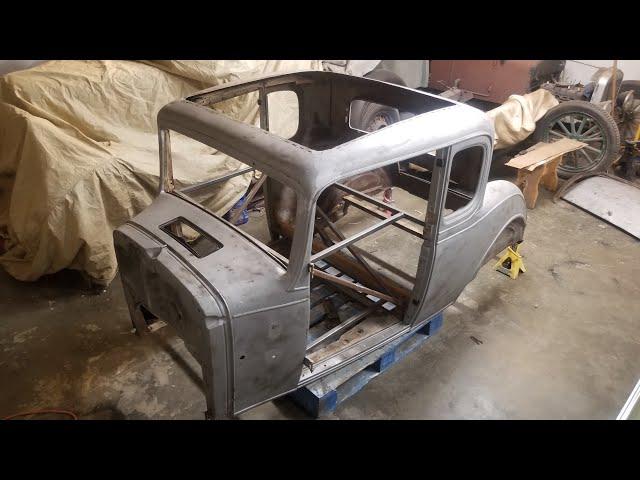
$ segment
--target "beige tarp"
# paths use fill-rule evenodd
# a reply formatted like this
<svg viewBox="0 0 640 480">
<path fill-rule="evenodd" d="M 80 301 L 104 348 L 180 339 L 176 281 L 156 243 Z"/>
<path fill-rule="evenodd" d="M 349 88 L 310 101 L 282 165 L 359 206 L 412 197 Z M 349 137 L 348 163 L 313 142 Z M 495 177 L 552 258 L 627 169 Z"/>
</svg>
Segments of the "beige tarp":
<svg viewBox="0 0 640 480">
<path fill-rule="evenodd" d="M 559 102 L 550 92 L 544 89 L 540 89 L 524 95 L 511 95 L 503 104 L 487 113 L 494 125 L 496 141 L 495 148 L 500 149 L 515 145 L 521 142 L 534 132 L 537 122 L 547 111 L 556 106 Z"/>
<path fill-rule="evenodd" d="M 34 280 L 67 267 L 85 271 L 98 283 L 108 284 L 116 274 L 117 265 L 113 247 L 112 230 L 143 209 L 152 201 L 158 185 L 158 167 L 156 114 L 164 104 L 210 86 L 271 72 L 322 68 L 319 61 L 52 61 L 24 71 L 13 72 L 0 78 L 0 232 L 6 252 L 0 256 L 0 264 L 13 276 L 21 280 Z M 174 175 L 178 186 L 189 185 L 240 167 L 238 162 L 201 144 L 173 134 Z M 246 191 L 250 178 L 249 174 L 230 180 L 202 202 L 218 213 L 227 211 Z M 250 95 L 223 103 L 225 112 L 239 120 L 256 123 L 259 116 L 256 100 Z M 284 106 L 273 108 L 274 122 L 286 125 Z"/>
</svg>

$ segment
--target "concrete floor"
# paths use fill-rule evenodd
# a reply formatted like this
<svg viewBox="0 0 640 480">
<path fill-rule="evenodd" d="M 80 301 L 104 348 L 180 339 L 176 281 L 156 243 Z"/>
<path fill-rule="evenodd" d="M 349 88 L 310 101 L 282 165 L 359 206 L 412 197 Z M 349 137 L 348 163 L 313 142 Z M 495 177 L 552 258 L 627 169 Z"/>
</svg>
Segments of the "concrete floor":
<svg viewBox="0 0 640 480">
<path fill-rule="evenodd" d="M 535 210 L 530 211 L 523 249 L 527 273 L 514 281 L 485 266 L 445 315 L 445 324 L 435 337 L 373 381 L 327 418 L 337 419 L 614 419 L 640 376 L 640 243 L 629 235 L 562 201 L 555 205 L 544 191 Z M 133 334 L 119 278 L 100 296 L 88 293 L 74 272 L 63 272 L 30 284 L 17 282 L 0 271 L 0 417 L 32 408 L 67 408 L 85 419 L 202 419 L 205 406 L 198 366 L 169 326 L 142 340 Z M 306 418 L 303 412 L 285 398 L 258 407 L 242 415 L 241 419 Z"/>
</svg>

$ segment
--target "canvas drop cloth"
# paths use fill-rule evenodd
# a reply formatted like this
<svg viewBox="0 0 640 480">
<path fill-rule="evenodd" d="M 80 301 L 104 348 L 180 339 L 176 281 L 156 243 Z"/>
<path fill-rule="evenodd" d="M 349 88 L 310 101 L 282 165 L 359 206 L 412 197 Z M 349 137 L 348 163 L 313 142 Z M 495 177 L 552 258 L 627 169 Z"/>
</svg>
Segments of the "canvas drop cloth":
<svg viewBox="0 0 640 480">
<path fill-rule="evenodd" d="M 115 277 L 117 266 L 112 237 L 113 230 L 150 204 L 158 188 L 158 149 L 156 114 L 163 105 L 204 88 L 271 72 L 321 68 L 320 61 L 51 61 L 30 69 L 11 73 L 0 78 L 0 238 L 5 251 L 0 257 L 0 265 L 17 279 L 30 281 L 65 268 L 84 270 L 97 283 L 106 285 Z M 176 185 L 182 187 L 240 168 L 239 162 L 187 138 L 174 134 L 172 140 Z M 247 174 L 228 181 L 202 202 L 218 213 L 225 213 L 246 191 L 251 177 Z M 257 100 L 250 95 L 224 103 L 224 112 L 239 120 L 258 123 Z M 270 108 L 271 121 L 286 127 L 288 106 Z"/>
<path fill-rule="evenodd" d="M 534 132 L 538 120 L 544 116 L 547 111 L 556 106 L 559 102 L 550 92 L 544 89 L 540 89 L 524 95 L 512 95 L 500 106 L 486 113 L 493 123 L 495 131 L 495 150 L 515 145 L 521 142 Z"/>
</svg>

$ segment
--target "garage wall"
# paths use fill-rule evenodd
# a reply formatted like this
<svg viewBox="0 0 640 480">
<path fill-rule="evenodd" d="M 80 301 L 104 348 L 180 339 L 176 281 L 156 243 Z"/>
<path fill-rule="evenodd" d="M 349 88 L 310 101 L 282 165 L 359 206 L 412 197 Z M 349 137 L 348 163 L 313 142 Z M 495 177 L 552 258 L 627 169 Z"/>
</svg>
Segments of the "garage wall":
<svg viewBox="0 0 640 480">
<path fill-rule="evenodd" d="M 380 64 L 380 68 L 392 71 L 402 78 L 408 86 L 412 88 L 427 87 L 429 79 L 429 60 L 382 60 Z"/>
<path fill-rule="evenodd" d="M 611 67 L 613 64 L 613 60 L 567 60 L 564 72 L 565 80 L 573 83 L 578 82 L 585 84 L 589 82 L 592 75 L 598 68 L 605 67 Z M 623 71 L 625 80 L 640 80 L 640 60 L 618 60 L 618 68 Z"/>
</svg>

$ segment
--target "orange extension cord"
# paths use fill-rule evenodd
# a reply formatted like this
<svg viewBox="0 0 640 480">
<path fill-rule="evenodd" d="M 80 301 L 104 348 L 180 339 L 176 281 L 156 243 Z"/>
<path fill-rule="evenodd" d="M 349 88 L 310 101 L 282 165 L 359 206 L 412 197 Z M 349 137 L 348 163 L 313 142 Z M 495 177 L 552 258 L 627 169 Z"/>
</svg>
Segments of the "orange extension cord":
<svg viewBox="0 0 640 480">
<path fill-rule="evenodd" d="M 74 420 L 79 420 L 76 414 L 72 412 L 67 410 L 51 409 L 43 409 L 41 410 L 35 410 L 23 412 L 11 415 L 4 418 L 3 420 L 10 420 L 14 418 L 25 416 L 50 413 L 68 415 Z"/>
</svg>

